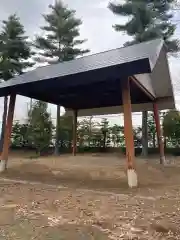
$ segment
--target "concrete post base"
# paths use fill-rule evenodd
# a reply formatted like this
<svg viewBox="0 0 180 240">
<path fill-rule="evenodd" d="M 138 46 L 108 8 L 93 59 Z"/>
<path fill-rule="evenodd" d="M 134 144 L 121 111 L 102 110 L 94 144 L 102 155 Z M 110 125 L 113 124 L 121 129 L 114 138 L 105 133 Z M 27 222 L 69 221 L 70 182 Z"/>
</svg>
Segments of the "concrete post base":
<svg viewBox="0 0 180 240">
<path fill-rule="evenodd" d="M 0 160 L 0 173 L 5 171 L 6 167 L 6 161 L 4 160 Z"/>
<path fill-rule="evenodd" d="M 137 187 L 138 185 L 137 173 L 136 173 L 135 169 L 129 169 L 127 170 L 128 184 L 130 188 Z"/>
<path fill-rule="evenodd" d="M 161 161 L 163 165 L 166 165 L 167 164 L 165 156 L 161 156 Z"/>
</svg>

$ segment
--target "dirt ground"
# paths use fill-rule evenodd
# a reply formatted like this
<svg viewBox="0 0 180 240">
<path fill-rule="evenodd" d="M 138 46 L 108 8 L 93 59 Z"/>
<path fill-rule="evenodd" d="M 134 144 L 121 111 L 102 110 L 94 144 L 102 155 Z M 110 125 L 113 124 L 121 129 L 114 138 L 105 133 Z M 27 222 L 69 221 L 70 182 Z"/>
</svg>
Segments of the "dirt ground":
<svg viewBox="0 0 180 240">
<path fill-rule="evenodd" d="M 127 178 L 125 168 L 125 157 L 116 154 L 106 155 L 81 155 L 74 157 L 65 155 L 60 157 L 48 157 L 36 159 L 30 159 L 28 154 L 23 154 L 14 154 L 10 155 L 7 172 L 0 175 L 0 239 L 15 240 L 21 239 L 25 240 L 34 239 L 47 240 L 45 239 L 62 240 L 90 240 L 94 239 L 98 240 L 115 239 L 180 239 L 180 159 L 176 158 L 168 157 L 169 163 L 167 166 L 163 167 L 158 164 L 157 158 L 152 158 L 147 160 L 136 158 L 136 166 L 138 174 L 139 186 L 137 189 L 129 189 L 127 185 Z"/>
</svg>

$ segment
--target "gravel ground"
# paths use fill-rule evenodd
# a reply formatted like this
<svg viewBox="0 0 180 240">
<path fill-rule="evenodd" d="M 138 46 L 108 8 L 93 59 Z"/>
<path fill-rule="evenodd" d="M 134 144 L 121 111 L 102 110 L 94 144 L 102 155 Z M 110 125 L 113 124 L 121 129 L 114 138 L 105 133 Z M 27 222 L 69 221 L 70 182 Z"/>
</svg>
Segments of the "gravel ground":
<svg viewBox="0 0 180 240">
<path fill-rule="evenodd" d="M 22 161 L 19 167 L 17 163 L 10 165 L 8 172 L 0 177 L 0 239 L 16 240 L 17 239 L 61 239 L 65 240 L 73 239 L 77 240 L 108 239 L 180 239 L 180 183 L 178 159 L 171 166 L 165 167 L 161 167 L 154 161 L 148 164 L 143 160 L 136 161 L 140 184 L 139 188 L 131 190 L 127 188 L 126 177 L 123 162 L 119 161 L 116 157 L 90 157 L 83 162 L 83 156 L 75 160 L 70 158 L 66 159 L 54 160 L 53 166 L 45 159 L 30 162 Z M 15 179 L 10 181 L 7 179 Z"/>
</svg>

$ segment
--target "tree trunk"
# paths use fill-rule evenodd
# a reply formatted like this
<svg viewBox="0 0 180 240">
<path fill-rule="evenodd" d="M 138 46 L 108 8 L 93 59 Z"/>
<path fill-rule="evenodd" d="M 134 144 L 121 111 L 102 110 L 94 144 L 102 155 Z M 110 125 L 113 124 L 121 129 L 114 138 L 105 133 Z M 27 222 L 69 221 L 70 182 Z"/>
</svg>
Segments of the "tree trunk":
<svg viewBox="0 0 180 240">
<path fill-rule="evenodd" d="M 142 114 L 142 155 L 143 157 L 147 157 L 148 155 L 148 126 L 147 122 L 148 118 L 148 113 L 147 111 L 143 111 Z"/>
<path fill-rule="evenodd" d="M 153 148 L 156 148 L 156 135 L 153 131 Z"/>
<path fill-rule="evenodd" d="M 56 133 L 55 144 L 55 148 L 54 153 L 57 157 L 60 153 L 59 150 L 59 145 L 60 137 L 59 139 L 60 124 L 60 107 L 61 106 L 57 105 L 57 110 L 56 125 Z"/>
<path fill-rule="evenodd" d="M 167 139 L 165 135 L 164 137 L 164 149 L 168 148 L 167 147 Z"/>
<path fill-rule="evenodd" d="M 6 95 L 4 98 L 4 106 L 2 120 L 2 127 L 1 131 L 0 146 L 0 153 L 2 153 L 3 145 L 4 141 L 4 137 L 6 125 L 7 114 L 8 102 L 8 98 Z"/>
<path fill-rule="evenodd" d="M 103 132 L 103 148 L 105 152 L 106 146 L 106 134 L 107 136 L 106 132 Z"/>
</svg>

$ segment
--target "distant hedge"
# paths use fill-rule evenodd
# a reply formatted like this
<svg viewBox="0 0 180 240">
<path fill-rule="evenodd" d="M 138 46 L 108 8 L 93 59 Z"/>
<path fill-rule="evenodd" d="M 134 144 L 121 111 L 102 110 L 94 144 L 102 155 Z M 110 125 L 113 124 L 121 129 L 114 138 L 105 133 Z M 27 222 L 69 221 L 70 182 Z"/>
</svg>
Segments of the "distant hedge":
<svg viewBox="0 0 180 240">
<path fill-rule="evenodd" d="M 121 147 L 117 148 L 111 147 L 104 148 L 100 147 L 77 147 L 77 152 L 80 153 L 116 153 L 114 152 L 124 153 L 125 155 L 126 149 L 126 148 Z M 165 151 L 166 154 L 168 154 L 176 156 L 180 156 L 180 148 L 166 148 Z M 11 146 L 11 150 L 16 151 L 16 150 L 29 151 L 35 151 L 35 149 L 31 147 L 23 147 Z M 148 154 L 151 155 L 160 153 L 158 148 L 149 148 L 148 150 Z M 60 152 L 61 154 L 70 153 L 72 152 L 72 149 L 68 148 L 60 148 Z M 43 153 L 46 154 L 52 154 L 54 150 L 54 148 L 50 147 L 52 148 L 45 149 Z M 140 148 L 135 148 L 135 155 L 137 156 L 141 154 L 142 149 Z"/>
</svg>

